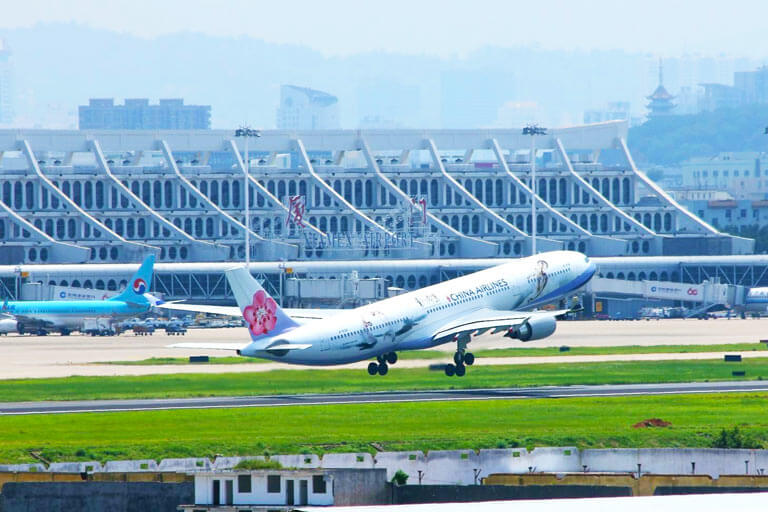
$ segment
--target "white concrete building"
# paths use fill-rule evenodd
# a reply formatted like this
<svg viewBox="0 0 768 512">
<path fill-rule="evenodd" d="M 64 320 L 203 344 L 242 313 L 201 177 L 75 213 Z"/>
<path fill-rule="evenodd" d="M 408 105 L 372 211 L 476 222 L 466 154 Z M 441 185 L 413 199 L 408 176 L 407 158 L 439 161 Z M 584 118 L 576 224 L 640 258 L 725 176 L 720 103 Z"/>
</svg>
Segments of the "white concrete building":
<svg viewBox="0 0 768 512">
<path fill-rule="evenodd" d="M 277 116 L 276 125 L 279 130 L 315 130 L 336 129 L 340 128 L 338 105 L 338 98 L 326 92 L 292 85 L 282 85 L 280 105 L 277 110 Z"/>
</svg>

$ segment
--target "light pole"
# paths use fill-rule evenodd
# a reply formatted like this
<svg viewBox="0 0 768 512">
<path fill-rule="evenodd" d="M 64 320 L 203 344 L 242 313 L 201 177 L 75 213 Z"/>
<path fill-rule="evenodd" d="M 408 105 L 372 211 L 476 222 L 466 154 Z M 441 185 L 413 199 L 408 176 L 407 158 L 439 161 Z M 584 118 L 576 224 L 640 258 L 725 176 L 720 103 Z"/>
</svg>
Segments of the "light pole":
<svg viewBox="0 0 768 512">
<path fill-rule="evenodd" d="M 235 131 L 235 137 L 244 137 L 244 187 L 245 219 L 245 258 L 246 266 L 250 271 L 250 233 L 251 225 L 250 221 L 249 194 L 250 189 L 249 184 L 249 178 L 250 162 L 248 148 L 249 137 L 261 137 L 260 132 L 247 126 L 242 126 Z"/>
<path fill-rule="evenodd" d="M 531 171 L 531 188 L 532 192 L 531 209 L 531 230 L 532 244 L 531 255 L 536 255 L 536 230 L 537 226 L 536 215 L 537 186 L 536 177 L 536 152 L 535 139 L 536 135 L 546 135 L 546 129 L 533 124 L 523 127 L 523 135 L 531 135 L 531 149 L 530 153 Z"/>
</svg>

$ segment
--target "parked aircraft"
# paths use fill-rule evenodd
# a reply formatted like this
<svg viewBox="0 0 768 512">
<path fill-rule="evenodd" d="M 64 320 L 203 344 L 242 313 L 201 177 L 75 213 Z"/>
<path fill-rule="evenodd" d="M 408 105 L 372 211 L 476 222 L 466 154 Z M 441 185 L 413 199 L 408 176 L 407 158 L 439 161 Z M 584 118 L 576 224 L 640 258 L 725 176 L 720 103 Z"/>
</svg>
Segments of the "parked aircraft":
<svg viewBox="0 0 768 512">
<path fill-rule="evenodd" d="M 8 317 L 0 316 L 0 335 L 7 334 L 11 332 L 17 332 L 17 322 L 14 318 Z"/>
<path fill-rule="evenodd" d="M 155 255 L 149 255 L 130 280 L 125 290 L 120 294 L 105 300 L 70 300 L 48 301 L 4 301 L 0 312 L 13 317 L 17 322 L 17 331 L 22 334 L 26 332 L 35 332 L 42 335 L 58 330 L 62 335 L 67 335 L 74 330 L 82 330 L 87 322 L 110 321 L 146 313 L 157 300 L 146 292 L 150 290 Z"/>
<path fill-rule="evenodd" d="M 475 359 L 467 348 L 473 336 L 488 332 L 497 333 L 504 332 L 507 337 L 527 342 L 544 338 L 555 332 L 556 318 L 573 310 L 538 311 L 533 308 L 554 302 L 584 285 L 595 274 L 595 265 L 582 253 L 567 251 L 555 251 L 532 256 L 350 310 L 317 310 L 295 314 L 278 306 L 244 267 L 227 270 L 226 275 L 239 307 L 235 308 L 168 303 L 158 306 L 162 308 L 243 316 L 248 326 L 252 343 L 184 343 L 171 346 L 181 348 L 235 350 L 240 355 L 302 365 L 335 365 L 376 358 L 367 368 L 370 375 L 387 375 L 389 365 L 397 363 L 397 351 L 424 349 L 450 342 L 458 343 L 452 362 L 445 367 L 446 376 L 463 376 Z"/>
<path fill-rule="evenodd" d="M 763 315 L 768 314 L 768 287 L 758 287 L 749 289 L 745 298 L 743 305 L 735 308 L 737 312 L 743 316 L 750 315 Z"/>
</svg>

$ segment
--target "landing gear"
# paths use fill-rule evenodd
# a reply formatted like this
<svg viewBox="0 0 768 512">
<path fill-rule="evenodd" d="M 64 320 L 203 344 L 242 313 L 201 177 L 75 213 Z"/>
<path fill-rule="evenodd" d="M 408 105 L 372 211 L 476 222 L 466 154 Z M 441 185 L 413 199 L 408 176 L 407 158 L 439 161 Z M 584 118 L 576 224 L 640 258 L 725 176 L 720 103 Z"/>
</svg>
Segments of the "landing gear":
<svg viewBox="0 0 768 512">
<path fill-rule="evenodd" d="M 393 352 L 382 354 L 377 356 L 377 362 L 370 362 L 367 369 L 369 374 L 372 376 L 377 374 L 382 376 L 388 374 L 388 364 L 395 364 L 398 359 L 397 353 Z"/>
<path fill-rule="evenodd" d="M 471 353 L 465 351 L 466 341 L 463 342 L 459 340 L 458 348 L 453 357 L 454 364 L 448 364 L 445 368 L 445 374 L 450 377 L 455 375 L 460 377 L 466 375 L 466 366 L 472 366 L 475 360 L 475 356 Z"/>
</svg>

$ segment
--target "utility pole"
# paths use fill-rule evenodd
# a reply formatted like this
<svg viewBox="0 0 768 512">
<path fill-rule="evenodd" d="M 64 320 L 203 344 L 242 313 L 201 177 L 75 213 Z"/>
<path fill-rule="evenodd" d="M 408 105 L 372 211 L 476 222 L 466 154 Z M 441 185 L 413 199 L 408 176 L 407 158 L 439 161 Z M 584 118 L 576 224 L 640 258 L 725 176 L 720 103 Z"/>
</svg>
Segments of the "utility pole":
<svg viewBox="0 0 768 512">
<path fill-rule="evenodd" d="M 532 192 L 531 209 L 531 228 L 532 246 L 531 255 L 537 254 L 536 245 L 536 233 L 537 229 L 536 210 L 536 203 L 538 195 L 537 191 L 536 170 L 536 150 L 535 139 L 536 135 L 546 135 L 546 129 L 533 124 L 523 127 L 522 135 L 531 135 L 531 141 L 530 159 L 531 167 L 531 188 Z"/>
<path fill-rule="evenodd" d="M 245 223 L 245 256 L 246 268 L 250 269 L 250 230 L 251 228 L 250 215 L 249 194 L 250 188 L 249 184 L 250 164 L 248 145 L 250 137 L 261 137 L 260 132 L 247 126 L 242 126 L 235 131 L 235 137 L 244 137 L 244 183 Z"/>
</svg>

